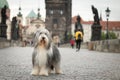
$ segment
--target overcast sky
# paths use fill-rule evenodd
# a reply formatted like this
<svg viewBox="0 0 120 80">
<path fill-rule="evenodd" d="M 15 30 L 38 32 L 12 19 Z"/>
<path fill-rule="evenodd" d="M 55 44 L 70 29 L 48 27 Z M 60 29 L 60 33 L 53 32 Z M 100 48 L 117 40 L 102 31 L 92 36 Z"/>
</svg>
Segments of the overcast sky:
<svg viewBox="0 0 120 80">
<path fill-rule="evenodd" d="M 91 9 L 91 5 L 93 5 L 98 9 L 99 15 L 101 12 L 103 20 L 107 20 L 106 19 L 105 11 L 108 6 L 111 11 L 110 15 L 109 20 L 114 21 L 120 21 L 120 0 L 72 0 L 72 16 L 75 16 L 79 14 L 82 18 L 82 19 L 87 21 L 92 20 L 93 20 L 93 14 Z M 6 0 L 9 2 L 9 6 L 11 10 L 11 17 L 13 16 L 17 16 L 15 15 L 19 13 L 18 12 L 19 5 L 21 6 L 22 10 L 23 17 L 26 17 L 32 9 L 37 13 L 38 6 L 40 9 L 40 13 L 43 18 L 45 18 L 45 0 Z"/>
</svg>

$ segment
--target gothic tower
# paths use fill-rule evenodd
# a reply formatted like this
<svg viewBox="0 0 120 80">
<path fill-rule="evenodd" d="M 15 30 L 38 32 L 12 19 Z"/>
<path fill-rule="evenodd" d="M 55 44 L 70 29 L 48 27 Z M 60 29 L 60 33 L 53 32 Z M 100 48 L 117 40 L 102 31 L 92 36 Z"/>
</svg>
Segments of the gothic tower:
<svg viewBox="0 0 120 80">
<path fill-rule="evenodd" d="M 51 32 L 53 36 L 59 36 L 60 39 L 63 40 L 67 37 L 68 34 L 71 34 L 71 12 L 72 0 L 45 0 L 46 8 L 46 21 L 45 19 L 46 28 Z"/>
<path fill-rule="evenodd" d="M 17 14 L 17 18 L 21 23 L 22 25 L 23 23 L 23 17 L 21 11 L 22 10 L 20 5 L 19 9 L 19 13 Z"/>
</svg>

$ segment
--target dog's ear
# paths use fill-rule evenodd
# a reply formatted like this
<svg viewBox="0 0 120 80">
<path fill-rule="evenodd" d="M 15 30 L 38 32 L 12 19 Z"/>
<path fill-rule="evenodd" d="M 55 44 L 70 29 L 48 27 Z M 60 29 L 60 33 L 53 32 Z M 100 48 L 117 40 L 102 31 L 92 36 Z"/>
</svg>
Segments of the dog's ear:
<svg viewBox="0 0 120 80">
<path fill-rule="evenodd" d="M 38 44 L 38 39 L 37 35 L 38 37 L 38 32 L 36 32 L 33 37 L 33 45 L 35 48 Z"/>
<path fill-rule="evenodd" d="M 48 49 L 50 49 L 51 45 L 51 42 L 49 42 L 47 48 Z"/>
<path fill-rule="evenodd" d="M 49 41 L 47 48 L 48 49 L 50 49 L 52 43 L 52 39 L 50 34 L 48 35 Z"/>
</svg>

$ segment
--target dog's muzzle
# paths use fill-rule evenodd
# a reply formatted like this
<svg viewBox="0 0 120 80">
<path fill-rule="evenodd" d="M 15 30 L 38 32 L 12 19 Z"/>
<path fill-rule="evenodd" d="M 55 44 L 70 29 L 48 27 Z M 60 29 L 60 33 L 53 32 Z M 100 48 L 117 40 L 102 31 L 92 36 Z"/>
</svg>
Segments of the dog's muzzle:
<svg viewBox="0 0 120 80">
<path fill-rule="evenodd" d="M 42 37 L 40 41 L 40 45 L 45 45 L 46 43 L 45 37 Z"/>
</svg>

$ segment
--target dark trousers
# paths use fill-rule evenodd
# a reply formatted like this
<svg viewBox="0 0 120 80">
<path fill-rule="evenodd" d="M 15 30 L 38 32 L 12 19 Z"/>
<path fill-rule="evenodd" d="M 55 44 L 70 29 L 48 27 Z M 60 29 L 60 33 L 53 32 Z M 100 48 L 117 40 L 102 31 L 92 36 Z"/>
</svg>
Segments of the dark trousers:
<svg viewBox="0 0 120 80">
<path fill-rule="evenodd" d="M 74 48 L 74 44 L 71 44 L 71 47 Z"/>
<path fill-rule="evenodd" d="M 79 40 L 76 40 L 76 49 L 78 49 L 79 50 L 81 46 L 81 42 L 83 41 Z"/>
</svg>

